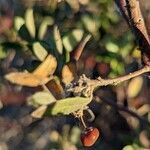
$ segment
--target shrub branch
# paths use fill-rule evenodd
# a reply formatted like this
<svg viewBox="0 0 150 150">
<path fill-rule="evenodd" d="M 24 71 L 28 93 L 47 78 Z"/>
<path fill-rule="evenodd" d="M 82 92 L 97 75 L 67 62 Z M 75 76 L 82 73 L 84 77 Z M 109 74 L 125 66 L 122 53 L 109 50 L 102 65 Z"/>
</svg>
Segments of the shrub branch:
<svg viewBox="0 0 150 150">
<path fill-rule="evenodd" d="M 84 75 L 80 76 L 79 80 L 73 85 L 76 85 L 72 88 L 68 90 L 71 91 L 76 95 L 83 95 L 87 97 L 92 97 L 90 96 L 94 93 L 92 92 L 99 87 L 103 86 L 112 85 L 116 85 L 128 80 L 145 73 L 150 72 L 150 66 L 144 66 L 143 68 L 137 71 L 130 73 L 127 75 L 126 75 L 119 77 L 111 79 L 101 79 L 103 78 L 99 77 L 98 78 L 93 80 L 88 78 Z"/>
</svg>

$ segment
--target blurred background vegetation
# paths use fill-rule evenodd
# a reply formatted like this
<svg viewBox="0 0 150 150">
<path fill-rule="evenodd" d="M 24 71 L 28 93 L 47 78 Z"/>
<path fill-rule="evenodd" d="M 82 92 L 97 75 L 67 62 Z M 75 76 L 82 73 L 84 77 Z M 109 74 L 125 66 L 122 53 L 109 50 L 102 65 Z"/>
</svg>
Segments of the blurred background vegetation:
<svg viewBox="0 0 150 150">
<path fill-rule="evenodd" d="M 0 0 L 0 103 L 0 149 L 4 150 L 11 149 L 18 149 L 57 150 L 61 149 L 66 150 L 80 150 L 85 149 L 80 142 L 80 135 L 81 131 L 79 121 L 71 116 L 53 117 L 49 117 L 38 120 L 33 120 L 29 115 L 32 108 L 26 104 L 26 99 L 38 89 L 34 88 L 23 88 L 19 86 L 8 83 L 4 78 L 5 74 L 12 71 L 21 71 L 25 70 L 32 71 L 39 65 L 42 60 L 44 52 L 52 53 L 59 60 L 56 73 L 59 77 L 59 71 L 62 67 L 64 63 L 69 61 L 69 54 L 75 47 L 82 37 L 90 33 L 92 36 L 86 47 L 78 64 L 78 74 L 85 73 L 88 77 L 95 78 L 99 76 L 106 78 L 113 78 L 136 70 L 141 66 L 140 62 L 140 52 L 135 42 L 135 39 L 132 34 L 126 23 L 118 11 L 113 0 L 22 0 Z M 100 131 L 100 137 L 94 146 L 88 149 L 95 150 L 99 149 L 116 150 L 137 150 L 150 149 L 150 115 L 150 81 L 147 74 L 133 79 L 115 87 L 104 87 L 99 89 L 94 93 L 95 99 L 90 106 L 94 113 L 96 118 L 90 125 L 98 127 Z M 150 1 L 145 0 L 141 0 L 141 6 L 146 24 L 149 32 L 150 16 Z M 58 30 L 60 33 L 62 44 L 57 43 L 56 37 Z M 34 48 L 35 43 L 38 43 L 36 48 Z"/>
</svg>

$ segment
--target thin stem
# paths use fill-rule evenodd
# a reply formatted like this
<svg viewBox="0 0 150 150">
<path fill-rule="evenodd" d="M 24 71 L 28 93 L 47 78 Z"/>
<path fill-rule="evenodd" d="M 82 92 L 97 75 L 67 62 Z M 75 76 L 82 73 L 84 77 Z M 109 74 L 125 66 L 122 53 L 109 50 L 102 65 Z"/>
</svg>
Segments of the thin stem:
<svg viewBox="0 0 150 150">
<path fill-rule="evenodd" d="M 87 127 L 84 121 L 83 116 L 80 117 L 82 123 L 84 127 L 84 128 L 88 128 Z"/>
<path fill-rule="evenodd" d="M 88 108 L 86 110 L 89 114 L 91 118 L 87 120 L 90 122 L 94 121 L 95 117 L 95 116 L 92 110 Z"/>
<path fill-rule="evenodd" d="M 49 93 L 50 92 L 46 85 L 44 84 L 42 84 L 42 86 L 43 90 L 48 92 Z"/>
<path fill-rule="evenodd" d="M 150 122 L 148 121 L 143 117 L 139 116 L 139 115 L 128 108 L 121 105 L 119 105 L 112 101 L 104 99 L 101 99 L 98 97 L 100 100 L 106 103 L 111 106 L 116 108 L 120 111 L 126 112 L 127 113 L 141 121 L 141 122 L 146 124 L 149 125 L 150 125 Z"/>
<path fill-rule="evenodd" d="M 78 61 L 83 51 L 85 46 L 89 40 L 90 40 L 91 36 L 89 33 L 86 37 L 82 38 L 78 45 L 77 46 L 71 53 L 71 60 L 73 60 Z"/>
<path fill-rule="evenodd" d="M 91 80 L 92 84 L 94 87 L 95 88 L 99 87 L 100 86 L 115 85 L 119 84 L 120 83 L 135 77 L 140 75 L 144 73 L 150 72 L 150 66 L 145 66 L 145 67 L 139 70 L 134 72 L 127 75 L 126 75 L 112 79 L 105 79 L 99 78 L 96 80 Z"/>
<path fill-rule="evenodd" d="M 74 88 L 68 89 L 69 92 L 69 90 L 71 91 L 77 95 L 81 95 L 81 93 L 86 97 L 92 98 L 93 94 L 93 91 L 99 87 L 103 86 L 112 85 L 116 85 L 120 83 L 128 80 L 140 75 L 144 73 L 150 72 L 150 66 L 147 66 L 143 67 L 143 68 L 139 70 L 134 72 L 127 75 L 126 75 L 112 79 L 103 79 L 100 77 L 97 78 L 99 79 L 93 80 L 88 78 L 83 74 L 77 82 L 77 83 Z"/>
</svg>

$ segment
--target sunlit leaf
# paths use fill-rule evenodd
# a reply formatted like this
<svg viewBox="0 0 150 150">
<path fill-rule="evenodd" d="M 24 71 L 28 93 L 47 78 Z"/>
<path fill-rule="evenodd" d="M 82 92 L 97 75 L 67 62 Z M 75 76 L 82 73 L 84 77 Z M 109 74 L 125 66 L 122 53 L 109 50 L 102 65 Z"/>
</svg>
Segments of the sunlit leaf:
<svg viewBox="0 0 150 150">
<path fill-rule="evenodd" d="M 44 47 L 38 42 L 34 42 L 36 43 L 33 43 L 33 49 L 34 53 L 39 60 L 42 61 L 45 59 L 48 53 Z"/>
<path fill-rule="evenodd" d="M 137 58 L 141 58 L 141 52 L 140 51 L 137 47 L 133 50 L 132 55 L 133 57 Z"/>
<path fill-rule="evenodd" d="M 31 113 L 31 116 L 34 118 L 42 118 L 44 114 L 47 109 L 48 106 L 47 105 L 43 105 L 39 107 L 37 109 Z"/>
<path fill-rule="evenodd" d="M 129 86 L 128 84 L 127 94 L 129 98 L 133 98 L 137 96 L 141 90 L 143 83 L 143 78 L 139 76 L 140 77 L 136 77 L 130 81 Z"/>
<path fill-rule="evenodd" d="M 44 78 L 50 75 L 53 75 L 54 71 L 55 72 L 57 65 L 57 61 L 55 57 L 49 54 L 43 62 L 33 71 L 33 75 L 36 75 L 41 77 Z"/>
<path fill-rule="evenodd" d="M 25 22 L 23 18 L 19 16 L 16 16 L 14 22 L 15 29 L 18 31 Z"/>
<path fill-rule="evenodd" d="M 82 38 L 83 36 L 83 30 L 79 29 L 76 29 L 74 30 L 68 34 L 63 37 L 63 44 L 66 50 L 70 52 L 70 51 L 74 50 L 73 49 Z"/>
<path fill-rule="evenodd" d="M 97 34 L 98 30 L 98 28 L 96 20 L 92 17 L 88 15 L 83 15 L 82 17 L 82 21 L 85 27 L 88 31 L 94 35 Z"/>
<path fill-rule="evenodd" d="M 49 17 L 45 17 L 42 22 L 39 28 L 39 30 L 38 35 L 39 39 L 43 39 L 45 34 L 46 34 L 46 33 L 48 26 L 52 25 L 54 22 L 53 18 Z"/>
<path fill-rule="evenodd" d="M 47 78 L 42 78 L 39 76 L 35 75 L 31 73 L 23 72 L 14 72 L 7 74 L 6 76 L 5 74 L 5 79 L 6 79 L 12 83 L 17 84 L 23 86 L 35 87 L 41 85 L 45 84 L 51 79 Z"/>
<path fill-rule="evenodd" d="M 49 92 L 43 91 L 39 92 L 37 92 L 30 97 L 29 98 L 28 100 L 30 104 L 41 105 L 47 105 L 52 103 L 56 101 L 55 97 Z"/>
<path fill-rule="evenodd" d="M 62 79 L 63 83 L 68 84 L 72 82 L 75 78 L 76 74 L 76 67 L 74 63 L 75 62 L 70 62 L 65 65 L 64 66 L 62 70 Z"/>
<path fill-rule="evenodd" d="M 48 76 L 52 75 L 55 71 L 57 66 L 57 63 L 56 58 L 51 55 L 48 55 L 44 61 L 37 67 L 38 68 L 34 70 L 33 73 L 23 72 L 13 72 L 6 75 L 5 76 L 6 79 L 11 82 L 15 84 L 21 85 L 24 86 L 34 87 L 45 84 L 52 78 L 48 77 Z"/>
<path fill-rule="evenodd" d="M 143 116 L 149 113 L 150 113 L 150 105 L 149 104 L 146 104 L 142 105 L 139 109 L 138 107 L 137 113 L 141 116 Z"/>
<path fill-rule="evenodd" d="M 121 150 L 135 150 L 133 146 L 132 145 L 128 145 L 126 146 Z"/>
<path fill-rule="evenodd" d="M 25 23 L 28 30 L 32 38 L 33 37 L 34 38 L 36 33 L 35 22 L 34 23 L 33 9 L 27 9 L 26 13 L 25 14 Z"/>
<path fill-rule="evenodd" d="M 118 45 L 112 42 L 107 42 L 106 45 L 106 49 L 111 52 L 117 53 L 119 50 L 119 49 Z"/>
<path fill-rule="evenodd" d="M 84 107 L 90 103 L 90 98 L 76 97 L 71 97 L 73 98 L 68 98 L 56 101 L 53 105 L 51 104 L 48 108 L 46 112 L 46 115 L 67 115 L 76 111 L 83 108 Z"/>
<path fill-rule="evenodd" d="M 61 55 L 63 51 L 63 46 L 61 36 L 59 30 L 57 26 L 55 26 L 54 29 L 54 38 L 56 45 L 56 49 Z"/>
<path fill-rule="evenodd" d="M 6 52 L 2 46 L 0 46 L 0 59 L 2 59 L 6 57 L 7 55 L 7 50 Z"/>
</svg>

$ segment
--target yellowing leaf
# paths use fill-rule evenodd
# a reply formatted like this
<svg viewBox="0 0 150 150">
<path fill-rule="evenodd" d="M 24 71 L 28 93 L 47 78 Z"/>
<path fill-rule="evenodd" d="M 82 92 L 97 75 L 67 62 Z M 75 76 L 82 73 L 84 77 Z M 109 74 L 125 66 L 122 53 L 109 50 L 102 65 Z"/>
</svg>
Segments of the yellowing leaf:
<svg viewBox="0 0 150 150">
<path fill-rule="evenodd" d="M 49 107 L 48 105 L 47 111 L 44 113 L 47 115 L 67 115 L 81 109 L 90 103 L 91 99 L 90 101 L 90 98 L 78 97 L 71 97 L 73 98 L 68 98 L 56 101 L 55 103 L 50 105 Z"/>
<path fill-rule="evenodd" d="M 36 32 L 35 25 L 33 13 L 33 9 L 27 9 L 26 13 L 25 14 L 25 23 L 28 30 L 32 38 L 33 37 L 34 39 Z"/>
<path fill-rule="evenodd" d="M 35 75 L 31 73 L 21 72 L 12 72 L 14 73 L 10 73 L 6 75 L 5 74 L 5 79 L 6 79 L 12 83 L 24 86 L 34 87 L 45 84 L 51 79 L 47 78 L 42 78 L 39 76 Z"/>
<path fill-rule="evenodd" d="M 41 92 L 37 92 L 30 97 L 28 99 L 29 102 L 36 105 L 47 105 L 52 103 L 56 101 L 55 97 L 49 92 L 43 91 Z"/>
<path fill-rule="evenodd" d="M 44 114 L 47 109 L 48 106 L 44 105 L 41 106 L 31 113 L 31 116 L 34 118 L 42 118 Z"/>
<path fill-rule="evenodd" d="M 69 63 L 64 66 L 62 70 L 62 79 L 63 83 L 68 84 L 72 82 L 75 78 L 76 74 L 76 67 L 74 63 L 69 62 Z"/>
<path fill-rule="evenodd" d="M 137 96 L 139 93 L 142 87 L 143 83 L 143 78 L 139 76 L 140 77 L 136 77 L 130 81 L 129 86 L 128 84 L 127 94 L 129 98 L 133 98 Z"/>
<path fill-rule="evenodd" d="M 51 55 L 48 55 L 46 59 L 41 63 L 37 69 L 34 69 L 36 70 L 32 72 L 34 73 L 22 72 L 13 72 L 6 75 L 5 76 L 6 79 L 15 84 L 21 85 L 24 86 L 34 87 L 45 84 L 50 80 L 50 77 L 47 76 L 53 75 L 54 71 L 55 71 L 57 66 L 57 62 L 55 57 Z"/>
<path fill-rule="evenodd" d="M 144 116 L 146 114 L 150 113 L 150 105 L 148 104 L 144 104 L 144 105 L 140 107 L 137 111 L 137 112 L 140 116 Z"/>
<path fill-rule="evenodd" d="M 38 42 L 35 42 L 33 45 L 33 50 L 37 58 L 41 61 L 43 61 L 46 57 L 48 53 L 44 47 Z"/>
<path fill-rule="evenodd" d="M 63 46 L 60 33 L 58 28 L 56 25 L 54 28 L 54 37 L 56 45 L 56 48 L 59 53 L 62 54 L 63 50 Z"/>
<path fill-rule="evenodd" d="M 53 75 L 54 71 L 55 72 L 57 65 L 57 61 L 55 57 L 49 54 L 44 61 L 45 62 L 43 62 L 33 71 L 33 75 L 36 75 L 41 77 L 44 78 L 50 75 Z"/>
</svg>

